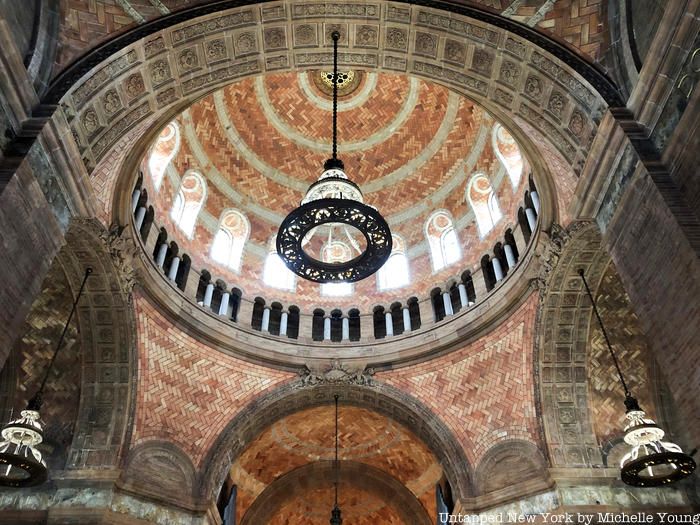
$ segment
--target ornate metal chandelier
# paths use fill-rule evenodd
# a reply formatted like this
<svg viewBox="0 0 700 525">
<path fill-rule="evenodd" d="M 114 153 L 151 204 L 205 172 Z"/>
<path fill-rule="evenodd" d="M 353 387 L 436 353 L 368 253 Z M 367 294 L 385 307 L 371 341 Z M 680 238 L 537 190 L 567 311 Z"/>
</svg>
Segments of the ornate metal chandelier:
<svg viewBox="0 0 700 525">
<path fill-rule="evenodd" d="M 377 210 L 363 202 L 363 195 L 359 187 L 348 179 L 344 171 L 344 164 L 337 156 L 338 43 L 341 34 L 335 30 L 332 34 L 334 63 L 333 78 L 333 143 L 332 158 L 325 161 L 323 174 L 309 188 L 300 206 L 291 212 L 284 220 L 279 229 L 276 242 L 277 252 L 289 269 L 301 277 L 314 282 L 323 283 L 359 281 L 375 273 L 388 259 L 392 248 L 391 232 L 387 223 Z"/>
<path fill-rule="evenodd" d="M 39 389 L 29 402 L 26 409 L 22 411 L 20 417 L 12 420 L 1 430 L 2 440 L 0 444 L 0 486 L 21 487 L 33 486 L 43 483 L 48 478 L 48 471 L 46 463 L 37 447 L 43 440 L 43 430 L 39 412 L 41 408 L 43 392 L 48 378 L 64 339 L 82 293 L 88 277 L 92 272 L 92 268 L 87 268 L 80 288 L 72 308 Z"/>
<path fill-rule="evenodd" d="M 624 441 L 633 448 L 622 457 L 620 465 L 622 482 L 632 486 L 651 487 L 673 483 L 690 475 L 697 467 L 692 457 L 684 453 L 680 447 L 672 442 L 662 441 L 665 433 L 640 407 L 637 400 L 632 396 L 627 386 L 585 277 L 583 269 L 579 269 L 579 273 L 592 304 L 594 312 L 602 331 L 606 343 L 612 358 L 625 394 L 626 420 Z"/>
<path fill-rule="evenodd" d="M 338 450 L 338 401 L 339 397 L 337 393 L 334 395 L 335 405 L 335 450 L 334 473 L 335 478 L 334 483 L 334 489 L 335 493 L 334 500 L 334 506 L 331 513 L 330 525 L 342 525 L 341 511 L 338 505 L 338 495 L 339 473 Z"/>
</svg>

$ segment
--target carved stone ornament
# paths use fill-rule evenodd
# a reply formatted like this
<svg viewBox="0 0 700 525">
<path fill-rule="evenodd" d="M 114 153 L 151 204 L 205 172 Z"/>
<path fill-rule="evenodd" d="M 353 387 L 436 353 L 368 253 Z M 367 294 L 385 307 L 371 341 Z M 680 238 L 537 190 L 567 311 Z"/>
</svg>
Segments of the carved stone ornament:
<svg viewBox="0 0 700 525">
<path fill-rule="evenodd" d="M 124 293 L 129 295 L 129 303 L 131 300 L 131 293 L 137 281 L 137 272 L 135 268 L 135 261 L 139 258 L 140 249 L 129 235 L 125 233 L 127 227 L 116 224 L 112 224 L 107 231 L 98 220 L 89 218 L 76 218 L 74 220 L 80 223 L 84 227 L 95 234 L 102 242 L 110 256 L 112 264 L 120 277 L 119 282 L 121 288 Z"/>
<path fill-rule="evenodd" d="M 437 45 L 437 37 L 432 34 L 419 32 L 416 37 L 415 48 L 417 53 L 434 57 L 436 55 Z"/>
<path fill-rule="evenodd" d="M 295 43 L 298 45 L 311 45 L 316 44 L 317 35 L 315 26 L 306 24 L 295 27 Z"/>
<path fill-rule="evenodd" d="M 355 39 L 356 45 L 365 47 L 378 45 L 378 32 L 377 28 L 373 26 L 364 25 L 358 27 L 356 31 L 356 37 Z"/>
<path fill-rule="evenodd" d="M 532 98 L 536 99 L 542 94 L 543 90 L 542 84 L 541 80 L 537 77 L 533 76 L 529 76 L 526 81 L 525 86 L 525 93 Z"/>
<path fill-rule="evenodd" d="M 266 49 L 281 49 L 286 47 L 286 39 L 285 32 L 283 28 L 270 28 L 264 30 L 264 43 Z"/>
<path fill-rule="evenodd" d="M 125 88 L 130 97 L 134 98 L 141 94 L 145 91 L 145 87 L 143 79 L 140 74 L 136 73 L 128 77 L 126 81 Z"/>
<path fill-rule="evenodd" d="M 122 103 L 120 98 L 116 90 L 112 89 L 107 91 L 103 99 L 103 106 L 106 113 L 110 115 L 116 112 L 122 108 Z"/>
<path fill-rule="evenodd" d="M 192 69 L 198 66 L 198 58 L 196 52 L 192 49 L 186 49 L 179 54 L 178 61 L 180 66 L 184 71 Z"/>
<path fill-rule="evenodd" d="M 511 86 L 515 86 L 517 82 L 519 77 L 520 71 L 519 67 L 515 63 L 508 61 L 504 61 L 501 66 L 500 73 L 500 80 L 505 83 Z"/>
<path fill-rule="evenodd" d="M 464 65 L 466 58 L 466 47 L 463 43 L 453 40 L 448 39 L 445 44 L 445 59 L 451 62 L 457 63 L 461 65 Z"/>
<path fill-rule="evenodd" d="M 386 44 L 387 48 L 391 49 L 400 50 L 407 50 L 408 35 L 406 30 L 397 28 L 388 28 L 386 34 Z"/>
<path fill-rule="evenodd" d="M 580 111 L 576 110 L 572 113 L 569 124 L 569 130 L 576 136 L 580 138 L 583 134 L 585 126 L 585 119 L 583 115 Z"/>
<path fill-rule="evenodd" d="M 151 78 L 154 84 L 158 85 L 171 78 L 171 74 L 170 67 L 167 60 L 161 59 L 154 62 L 150 67 L 150 72 Z"/>
<path fill-rule="evenodd" d="M 225 44 L 223 39 L 217 39 L 210 41 L 205 44 L 205 50 L 206 56 L 208 61 L 212 61 L 219 60 L 226 58 L 226 49 Z"/>
<path fill-rule="evenodd" d="M 577 232 L 591 223 L 587 221 L 575 221 L 566 229 L 556 223 L 551 224 L 549 232 L 544 232 L 547 236 L 547 240 L 539 251 L 538 256 L 540 263 L 540 269 L 538 275 L 533 280 L 533 284 L 539 289 L 541 299 L 545 295 L 549 280 L 559 260 L 565 246 L 574 235 Z"/>
<path fill-rule="evenodd" d="M 494 59 L 493 55 L 486 51 L 481 49 L 476 49 L 473 56 L 472 63 L 472 68 L 476 71 L 486 76 L 490 76 Z"/>
<path fill-rule="evenodd" d="M 353 369 L 344 365 L 337 360 L 334 360 L 330 367 L 323 371 L 313 371 L 306 366 L 299 373 L 300 379 L 296 386 L 298 388 L 311 387 L 322 384 L 340 384 L 344 383 L 365 386 L 374 386 L 373 377 L 375 372 L 373 368 L 359 369 Z"/>
<path fill-rule="evenodd" d="M 548 104 L 548 108 L 550 112 L 558 118 L 560 118 L 564 109 L 566 104 L 566 100 L 564 96 L 560 92 L 553 92 Z"/>
<path fill-rule="evenodd" d="M 235 47 L 239 55 L 249 54 L 257 51 L 257 42 L 254 33 L 243 33 L 237 37 L 235 43 Z"/>
<path fill-rule="evenodd" d="M 96 112 L 93 108 L 87 109 L 82 116 L 81 121 L 84 128 L 88 135 L 92 134 L 98 129 L 100 125 L 98 116 Z"/>
</svg>

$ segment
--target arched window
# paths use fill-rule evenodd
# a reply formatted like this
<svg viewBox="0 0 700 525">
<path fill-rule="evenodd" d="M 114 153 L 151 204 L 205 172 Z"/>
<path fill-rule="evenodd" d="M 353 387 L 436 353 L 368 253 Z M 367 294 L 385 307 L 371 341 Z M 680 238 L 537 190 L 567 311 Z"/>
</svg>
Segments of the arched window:
<svg viewBox="0 0 700 525">
<path fill-rule="evenodd" d="M 189 238 L 193 237 L 196 220 L 206 198 L 206 185 L 204 180 L 200 174 L 194 171 L 188 173 L 182 178 L 178 192 L 174 200 L 170 216 L 173 221 Z"/>
<path fill-rule="evenodd" d="M 223 212 L 220 218 L 219 226 L 211 247 L 211 256 L 213 260 L 235 271 L 239 271 L 241 262 L 244 245 L 249 236 L 250 228 L 247 218 L 237 210 L 228 210 Z"/>
<path fill-rule="evenodd" d="M 452 218 L 446 211 L 440 210 L 432 214 L 426 224 L 426 235 L 429 244 L 434 273 L 458 261 L 461 257 L 461 250 L 459 242 Z"/>
<path fill-rule="evenodd" d="M 349 245 L 343 241 L 333 240 L 324 244 L 321 252 L 321 256 L 323 261 L 330 264 L 347 261 L 352 258 L 352 251 Z M 321 294 L 325 296 L 347 296 L 353 293 L 353 283 L 338 282 L 340 283 L 325 283 L 321 284 Z"/>
<path fill-rule="evenodd" d="M 264 264 L 263 275 L 263 280 L 265 284 L 271 287 L 284 290 L 294 291 L 296 284 L 295 274 L 289 270 L 277 253 L 276 248 L 276 236 L 272 236 L 268 246 L 269 251 Z"/>
<path fill-rule="evenodd" d="M 380 291 L 398 288 L 408 285 L 410 282 L 408 260 L 406 254 L 405 244 L 402 238 L 396 235 L 392 235 L 392 251 L 390 256 L 386 262 L 377 273 L 378 287 Z"/>
<path fill-rule="evenodd" d="M 148 166 L 149 172 L 156 190 L 160 188 L 167 166 L 177 153 L 180 146 L 180 134 L 179 127 L 175 121 L 172 121 L 162 130 L 151 149 L 148 160 Z"/>
<path fill-rule="evenodd" d="M 518 188 L 523 170 L 523 158 L 519 147 L 512 135 L 500 124 L 496 124 L 493 129 L 492 144 L 497 157 L 508 173 L 513 189 Z"/>
<path fill-rule="evenodd" d="M 485 237 L 489 233 L 502 217 L 496 196 L 489 180 L 483 173 L 478 173 L 473 176 L 468 185 L 467 190 L 467 198 L 474 212 L 479 230 L 481 238 Z"/>
</svg>

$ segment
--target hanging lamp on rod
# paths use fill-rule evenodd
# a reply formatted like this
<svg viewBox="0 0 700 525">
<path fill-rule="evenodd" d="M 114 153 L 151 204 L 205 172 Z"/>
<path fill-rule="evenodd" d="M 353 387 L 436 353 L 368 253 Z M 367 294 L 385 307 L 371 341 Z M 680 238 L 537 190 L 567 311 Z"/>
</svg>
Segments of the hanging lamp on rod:
<svg viewBox="0 0 700 525">
<path fill-rule="evenodd" d="M 637 400 L 631 394 L 628 388 L 589 287 L 582 268 L 579 273 L 599 324 L 625 394 L 626 420 L 624 441 L 633 448 L 621 458 L 621 480 L 628 485 L 642 487 L 653 487 L 676 482 L 690 475 L 696 469 L 696 464 L 692 457 L 684 453 L 678 445 L 668 441 L 662 441 L 665 433 L 640 407 Z"/>
<path fill-rule="evenodd" d="M 335 450 L 334 473 L 334 506 L 331 513 L 330 525 L 342 525 L 341 511 L 338 505 L 339 466 L 338 455 L 338 401 L 339 397 L 337 393 L 334 395 L 335 405 Z"/>
<path fill-rule="evenodd" d="M 2 438 L 0 442 L 0 486 L 19 487 L 25 487 L 37 485 L 43 483 L 48 478 L 48 471 L 46 463 L 37 447 L 43 440 L 43 430 L 39 412 L 42 406 L 44 389 L 57 356 L 62 346 L 65 337 L 88 278 L 93 270 L 88 267 L 73 305 L 48 367 L 38 390 L 30 400 L 25 410 L 21 410 L 20 417 L 12 420 L 4 426 L 1 432 Z"/>
<path fill-rule="evenodd" d="M 320 283 L 356 282 L 373 274 L 384 264 L 391 254 L 392 238 L 388 224 L 376 209 L 364 203 L 363 195 L 359 187 L 347 178 L 343 162 L 338 158 L 337 151 L 338 46 L 339 32 L 334 30 L 331 35 L 333 43 L 333 120 L 332 157 L 325 161 L 322 175 L 309 187 L 301 205 L 290 213 L 281 224 L 276 239 L 277 252 L 289 269 L 304 279 Z"/>
</svg>

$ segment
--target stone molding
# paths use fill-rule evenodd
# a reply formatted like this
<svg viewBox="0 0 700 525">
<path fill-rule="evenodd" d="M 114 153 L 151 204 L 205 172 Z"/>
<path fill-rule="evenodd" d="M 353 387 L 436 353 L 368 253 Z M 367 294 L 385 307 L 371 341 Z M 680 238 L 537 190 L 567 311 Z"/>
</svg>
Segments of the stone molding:
<svg viewBox="0 0 700 525">
<path fill-rule="evenodd" d="M 78 289 L 86 266 L 91 266 L 93 271 L 76 312 L 81 328 L 83 363 L 81 394 L 77 424 L 68 458 L 67 469 L 117 467 L 129 443 L 135 406 L 136 373 L 137 363 L 133 309 L 130 305 L 123 274 L 116 268 L 105 241 L 110 235 L 95 221 L 74 220 L 66 233 L 66 243 L 59 256 L 73 291 Z"/>
<path fill-rule="evenodd" d="M 538 338 L 535 348 L 535 354 L 538 407 L 542 420 L 545 440 L 551 466 L 591 467 L 597 468 L 603 465 L 600 447 L 594 434 L 589 408 L 587 350 L 588 332 L 592 311 L 577 271 L 583 267 L 591 287 L 595 290 L 610 260 L 602 247 L 602 239 L 595 224 L 582 222 L 572 228 L 572 233 L 560 232 L 553 235 L 557 240 L 550 249 L 554 263 L 544 280 L 545 284 L 543 296 L 539 304 L 537 327 Z"/>
</svg>

